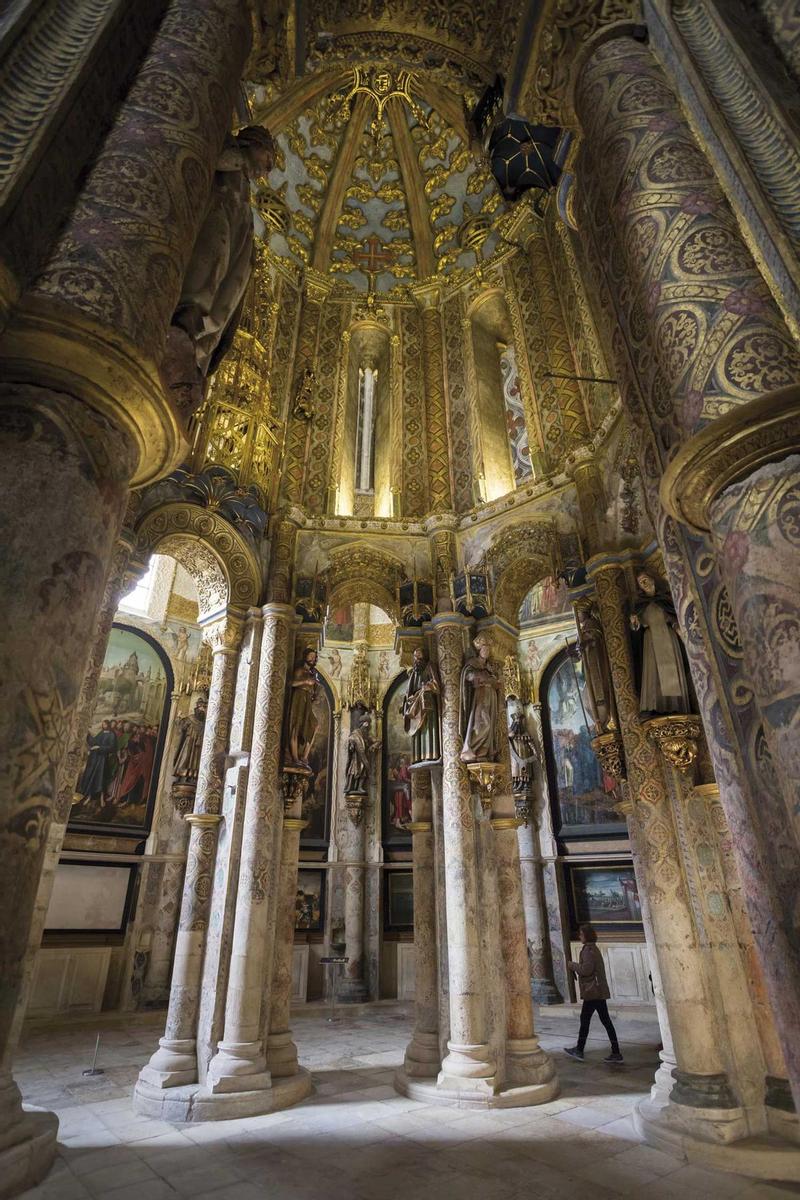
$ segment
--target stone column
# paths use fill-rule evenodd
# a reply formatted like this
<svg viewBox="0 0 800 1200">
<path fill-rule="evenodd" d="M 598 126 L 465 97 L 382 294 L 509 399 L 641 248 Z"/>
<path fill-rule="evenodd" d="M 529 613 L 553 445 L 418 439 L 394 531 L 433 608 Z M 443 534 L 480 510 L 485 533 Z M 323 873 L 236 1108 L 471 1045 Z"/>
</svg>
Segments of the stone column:
<svg viewBox="0 0 800 1200">
<path fill-rule="evenodd" d="M 504 1084 L 506 1088 L 550 1084 L 548 1091 L 557 1095 L 558 1087 L 553 1062 L 541 1049 L 535 1036 L 519 854 L 516 831 L 522 821 L 513 816 L 493 816 L 491 822 L 495 835 L 495 857 L 500 905 L 500 928 L 505 978 L 506 1018 L 506 1058 Z M 541 1100 L 550 1098 L 543 1093 Z"/>
<path fill-rule="evenodd" d="M 426 426 L 430 503 L 432 512 L 446 512 L 452 510 L 452 497 L 444 374 L 443 334 L 439 307 L 440 293 L 437 287 L 414 288 L 415 295 L 420 306 L 423 337 L 424 370 L 426 405 Z"/>
<path fill-rule="evenodd" d="M 229 610 L 225 617 L 211 626 L 204 635 L 212 647 L 212 669 L 208 708 L 200 760 L 194 810 L 184 818 L 191 828 L 165 1031 L 157 1050 L 140 1073 L 134 1092 L 134 1106 L 148 1111 L 153 1091 L 196 1082 L 198 1077 L 196 1031 L 200 1000 L 200 986 L 212 891 L 212 882 L 221 814 L 224 767 L 233 705 L 238 653 L 242 632 L 241 616 Z"/>
<path fill-rule="evenodd" d="M 434 874 L 434 840 L 432 818 L 432 794 L 430 769 L 418 768 L 412 772 L 412 821 L 409 827 L 412 833 L 413 857 L 415 987 L 415 1021 L 411 1040 L 406 1049 L 403 1069 L 408 1076 L 436 1077 L 441 1065 L 439 1044 L 438 983 L 435 879 Z"/>
<path fill-rule="evenodd" d="M 298 866 L 301 834 L 307 823 L 302 818 L 302 801 L 305 793 L 301 784 L 286 801 L 281 846 L 281 863 L 277 899 L 277 914 L 267 1050 L 267 1064 L 273 1078 L 295 1075 L 298 1070 L 297 1048 L 291 1036 L 290 1019 Z"/>
<path fill-rule="evenodd" d="M 672 812 L 672 803 L 658 750 L 646 733 L 640 717 L 628 623 L 628 589 L 623 556 L 595 557 L 589 564 L 608 651 L 624 749 L 632 807 L 629 817 L 629 830 L 638 876 L 648 899 L 656 954 L 663 983 L 677 1065 L 669 1107 L 675 1118 L 695 1128 L 705 1140 L 728 1141 L 747 1132 L 745 1116 L 728 1080 L 726 1046 L 716 1015 L 708 974 L 695 929 Z"/>
<path fill-rule="evenodd" d="M 459 718 L 460 677 L 464 656 L 464 636 L 471 626 L 465 618 L 455 614 L 440 613 L 433 619 L 442 691 L 443 832 L 447 918 L 448 971 L 450 994 L 450 1031 L 447 1056 L 443 1060 L 437 1086 L 447 1092 L 489 1096 L 499 1089 L 497 1065 L 491 1056 L 488 1041 L 481 956 L 479 899 L 475 841 L 475 806 L 465 765 L 459 760 L 462 746 Z"/>
<path fill-rule="evenodd" d="M 367 991 L 364 975 L 364 903 L 366 838 L 364 808 L 368 801 L 367 797 L 351 799 L 345 795 L 345 802 L 342 807 L 341 842 L 340 849 L 343 861 L 339 860 L 344 869 L 344 910 L 346 955 L 348 960 L 339 977 L 337 995 L 342 1003 L 363 1003 L 367 998 Z"/>
<path fill-rule="evenodd" d="M 249 1092 L 269 1089 L 272 1080 L 266 1064 L 264 1039 L 269 1015 L 276 913 L 276 893 L 280 861 L 283 802 L 279 773 L 284 704 L 291 628 L 295 617 L 290 604 L 270 603 L 263 607 L 263 628 L 250 769 L 246 796 L 239 881 L 226 1000 L 224 1035 L 208 1068 L 207 1085 L 211 1092 Z"/>
<path fill-rule="evenodd" d="M 541 852 L 538 843 L 538 831 L 535 810 L 531 815 L 528 825 L 520 824 L 517 830 L 518 849 L 522 882 L 525 930 L 529 963 L 529 980 L 532 997 L 539 1004 L 548 1005 L 560 1003 L 562 999 L 554 983 L 549 928 L 545 899 Z"/>
</svg>

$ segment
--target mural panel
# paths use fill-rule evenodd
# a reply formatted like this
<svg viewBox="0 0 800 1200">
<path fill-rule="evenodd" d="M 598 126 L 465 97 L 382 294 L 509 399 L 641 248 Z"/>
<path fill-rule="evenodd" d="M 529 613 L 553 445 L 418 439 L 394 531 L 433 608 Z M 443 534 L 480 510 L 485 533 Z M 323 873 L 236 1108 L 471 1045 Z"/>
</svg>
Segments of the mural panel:
<svg viewBox="0 0 800 1200">
<path fill-rule="evenodd" d="M 604 772 L 591 746 L 591 735 L 587 722 L 583 694 L 585 686 L 580 662 L 574 660 L 565 649 L 553 661 L 546 674 L 543 689 L 543 723 L 548 774 L 554 806 L 554 819 L 560 835 L 600 833 L 624 827 L 613 807 L 617 801 L 615 780 Z"/>
<path fill-rule="evenodd" d="M 589 922 L 599 925 L 620 925 L 641 927 L 641 906 L 634 871 L 632 865 L 604 865 L 600 866 L 570 866 L 573 911 L 576 923 Z"/>
<path fill-rule="evenodd" d="M 295 915 L 295 931 L 300 932 L 319 932 L 323 929 L 325 889 L 325 870 L 299 870 L 298 875 Z"/>
<path fill-rule="evenodd" d="M 411 871 L 393 871 L 385 872 L 386 903 L 385 908 L 385 928 L 390 931 L 412 930 L 414 922 L 413 889 L 413 875 Z"/>
<path fill-rule="evenodd" d="M 407 828 L 412 818 L 410 738 L 404 729 L 401 705 L 407 684 L 407 674 L 404 670 L 388 689 L 384 703 L 383 737 L 384 741 L 383 754 L 384 774 L 382 792 L 383 823 L 383 843 L 399 843 L 410 844 L 412 838 Z"/>
<path fill-rule="evenodd" d="M 532 588 L 526 596 L 520 608 L 519 617 L 520 625 L 528 625 L 549 620 L 566 613 L 570 610 L 567 585 L 564 580 L 557 581 L 553 575 L 544 578 Z"/>
<path fill-rule="evenodd" d="M 303 818 L 309 822 L 301 836 L 301 844 L 305 846 L 326 846 L 329 837 L 330 795 L 330 783 L 332 776 L 332 765 L 333 743 L 332 730 L 333 698 L 326 681 L 321 678 L 313 708 L 317 723 L 317 729 L 308 757 L 308 761 L 313 773 L 308 792 L 303 805 Z"/>
<path fill-rule="evenodd" d="M 173 674 L 167 658 L 153 640 L 129 627 L 115 624 L 112 628 L 99 682 L 97 697 L 90 722 L 84 763 L 75 787 L 75 800 L 70 813 L 70 826 L 92 827 L 101 832 L 148 832 L 151 824 L 173 684 Z"/>
</svg>

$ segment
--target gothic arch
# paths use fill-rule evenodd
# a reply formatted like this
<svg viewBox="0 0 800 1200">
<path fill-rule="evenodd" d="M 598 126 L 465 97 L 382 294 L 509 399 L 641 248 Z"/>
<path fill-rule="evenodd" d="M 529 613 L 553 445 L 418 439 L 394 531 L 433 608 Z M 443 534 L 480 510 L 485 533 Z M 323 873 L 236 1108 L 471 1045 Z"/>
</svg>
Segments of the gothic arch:
<svg viewBox="0 0 800 1200">
<path fill-rule="evenodd" d="M 558 571 L 557 536 L 553 522 L 548 520 L 514 526 L 505 530 L 493 540 L 484 558 L 484 565 L 492 572 L 495 612 L 514 627 L 518 627 L 520 606 L 530 589 L 543 578 Z"/>
<path fill-rule="evenodd" d="M 143 558 L 157 552 L 170 555 L 180 562 L 193 578 L 199 594 L 201 621 L 219 613 L 229 604 L 244 608 L 258 604 L 261 593 L 261 573 L 253 552 L 241 536 L 221 516 L 210 510 L 183 503 L 169 503 L 149 511 L 136 528 L 138 554 Z"/>
</svg>

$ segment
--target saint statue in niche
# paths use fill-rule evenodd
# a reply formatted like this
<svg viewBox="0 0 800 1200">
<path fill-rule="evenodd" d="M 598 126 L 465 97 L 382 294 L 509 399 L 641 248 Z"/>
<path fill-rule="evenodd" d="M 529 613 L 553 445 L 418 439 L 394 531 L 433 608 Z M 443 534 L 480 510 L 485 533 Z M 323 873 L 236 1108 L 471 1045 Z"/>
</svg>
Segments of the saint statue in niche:
<svg viewBox="0 0 800 1200">
<path fill-rule="evenodd" d="M 407 691 L 401 706 L 405 732 L 412 737 L 412 761 L 413 765 L 439 762 L 441 758 L 441 741 L 439 704 L 440 686 L 436 671 L 421 649 L 417 647 L 413 654 L 413 665 L 409 672 Z"/>
<path fill-rule="evenodd" d="M 263 126 L 248 126 L 227 137 L 217 164 L 208 205 L 190 257 L 172 324 L 185 332 L 193 344 L 197 370 L 202 379 L 213 372 L 230 346 L 253 267 L 254 250 L 250 182 L 267 174 L 273 167 L 275 149 L 272 137 Z"/>
<path fill-rule="evenodd" d="M 197 700 L 192 714 L 181 718 L 179 725 L 179 739 L 173 766 L 173 772 L 176 783 L 196 782 L 198 774 L 207 710 L 207 699 L 201 695 Z"/>
<path fill-rule="evenodd" d="M 618 728 L 610 667 L 603 631 L 594 605 L 581 603 L 577 608 L 578 646 L 585 683 L 584 698 L 597 735 Z"/>
<path fill-rule="evenodd" d="M 480 633 L 472 643 L 478 654 L 466 660 L 461 674 L 460 707 L 461 732 L 464 740 L 460 757 L 463 762 L 496 762 L 499 756 L 498 717 L 499 694 L 502 690 L 502 680 L 495 664 L 491 658 L 491 642 L 486 634 Z"/>
<path fill-rule="evenodd" d="M 287 725 L 288 748 L 290 765 L 308 770 L 312 769 L 308 760 L 316 733 L 318 723 L 314 711 L 314 702 L 317 696 L 319 686 L 319 677 L 316 669 L 317 651 L 309 647 L 303 653 L 301 662 L 294 670 L 291 681 L 291 695 Z"/>
<path fill-rule="evenodd" d="M 524 710 L 520 701 L 515 698 L 509 701 L 507 713 L 509 746 L 511 757 L 512 792 L 517 793 L 527 792 L 531 782 L 531 765 L 539 763 L 540 757 L 533 738 L 528 730 Z"/>
<path fill-rule="evenodd" d="M 366 795 L 368 788 L 370 757 L 379 744 L 371 735 L 371 712 L 360 704 L 351 709 L 351 727 L 347 742 L 347 752 L 345 790 L 345 795 Z"/>
<path fill-rule="evenodd" d="M 689 687 L 682 644 L 677 629 L 677 616 L 671 597 L 657 589 L 656 581 L 646 571 L 637 575 L 637 584 L 640 594 L 630 620 L 633 631 L 642 631 L 640 703 L 640 712 L 656 714 L 687 714 L 692 711 Z"/>
</svg>

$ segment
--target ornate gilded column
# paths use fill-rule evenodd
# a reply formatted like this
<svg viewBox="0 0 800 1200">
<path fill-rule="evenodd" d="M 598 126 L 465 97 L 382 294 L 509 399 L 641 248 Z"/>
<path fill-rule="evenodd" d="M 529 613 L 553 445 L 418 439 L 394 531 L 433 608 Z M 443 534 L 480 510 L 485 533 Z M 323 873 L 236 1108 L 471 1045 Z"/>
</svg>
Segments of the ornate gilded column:
<svg viewBox="0 0 800 1200">
<path fill-rule="evenodd" d="M 413 855 L 415 988 L 415 1016 L 413 1034 L 405 1052 L 403 1069 L 406 1075 L 422 1077 L 436 1077 L 441 1066 L 439 1036 L 436 904 L 434 870 L 434 840 L 432 820 L 432 795 L 430 769 L 418 768 L 412 772 L 412 821 L 409 827 L 412 833 Z"/>
<path fill-rule="evenodd" d="M 302 820 L 302 806 L 307 781 L 302 777 L 284 775 L 284 809 L 281 845 L 281 861 L 277 894 L 277 913 L 273 962 L 269 1028 L 266 1050 L 267 1066 L 273 1078 L 295 1075 L 298 1071 L 297 1048 L 291 1036 L 290 1017 L 298 868 L 301 832 L 309 822 Z"/>
<path fill-rule="evenodd" d="M 280 866 L 283 799 L 279 773 L 284 702 L 291 631 L 295 616 L 292 606 L 274 601 L 262 607 L 263 628 L 249 777 L 247 784 L 237 900 L 228 980 L 223 1037 L 208 1068 L 207 1087 L 213 1093 L 269 1090 L 271 1080 L 265 1057 L 264 1035 L 270 1009 L 276 913 L 276 893 Z"/>
<path fill-rule="evenodd" d="M 628 621 L 629 593 L 625 570 L 629 555 L 595 557 L 587 564 L 594 585 L 610 664 L 624 750 L 631 809 L 628 818 L 631 845 L 642 889 L 647 894 L 654 941 L 677 1063 L 669 1107 L 677 1120 L 702 1128 L 707 1123 L 709 1140 L 730 1140 L 748 1131 L 740 1105 L 728 1082 L 725 1046 L 691 909 L 672 812 L 672 803 L 657 746 L 649 737 L 640 718 Z"/>
<path fill-rule="evenodd" d="M 191 828 L 165 1031 L 157 1050 L 140 1073 L 134 1092 L 134 1106 L 149 1112 L 154 1092 L 197 1081 L 196 1030 L 200 999 L 200 985 L 212 890 L 212 881 L 221 813 L 224 766 L 233 705 L 238 653 L 242 632 L 241 615 L 229 609 L 227 614 L 204 632 L 212 650 L 212 673 L 194 809 L 185 819 Z"/>
<path fill-rule="evenodd" d="M 595 46 L 583 59 L 573 96 L 584 136 L 575 171 L 581 181 L 580 224 L 588 261 L 596 263 L 617 324 L 614 351 L 625 403 L 641 435 L 641 474 L 653 502 L 661 480 L 661 503 L 685 528 L 653 510 L 681 622 L 712 753 L 765 975 L 796 1097 L 800 1099 L 800 1057 L 796 1036 L 800 987 L 800 932 L 780 898 L 798 889 L 800 844 L 790 822 L 798 800 L 796 752 L 789 732 L 800 685 L 796 598 L 799 583 L 791 520 L 782 533 L 777 508 L 791 512 L 798 428 L 795 384 L 800 372 L 800 357 L 709 165 L 686 124 L 681 105 L 649 50 L 623 35 Z"/>
<path fill-rule="evenodd" d="M 478 879 L 475 844 L 475 806 L 465 765 L 460 760 L 462 745 L 459 717 L 460 678 L 464 655 L 464 639 L 470 628 L 469 620 L 459 615 L 440 613 L 432 621 L 436 639 L 438 664 L 442 688 L 443 838 L 447 908 L 447 930 L 450 1024 L 448 1052 L 443 1060 L 437 1087 L 449 1093 L 480 1096 L 493 1094 L 498 1084 L 497 1066 L 489 1049 L 485 993 L 486 981 L 482 973 Z"/>
<path fill-rule="evenodd" d="M 450 470 L 447 412 L 445 393 L 443 336 L 439 306 L 440 292 L 436 286 L 413 288 L 414 294 L 420 308 L 423 336 L 424 370 L 426 409 L 427 458 L 428 462 L 430 505 L 432 512 L 447 512 L 453 508 Z"/>
<path fill-rule="evenodd" d="M 324 304 L 333 283 L 329 279 L 311 268 L 307 268 L 304 277 L 304 289 L 295 360 L 295 369 L 291 395 L 283 473 L 283 495 L 289 504 L 298 504 L 302 502 L 306 468 L 306 460 L 311 431 L 312 421 L 293 413 L 294 401 L 302 382 L 305 371 L 315 369 L 317 345 Z"/>
</svg>

